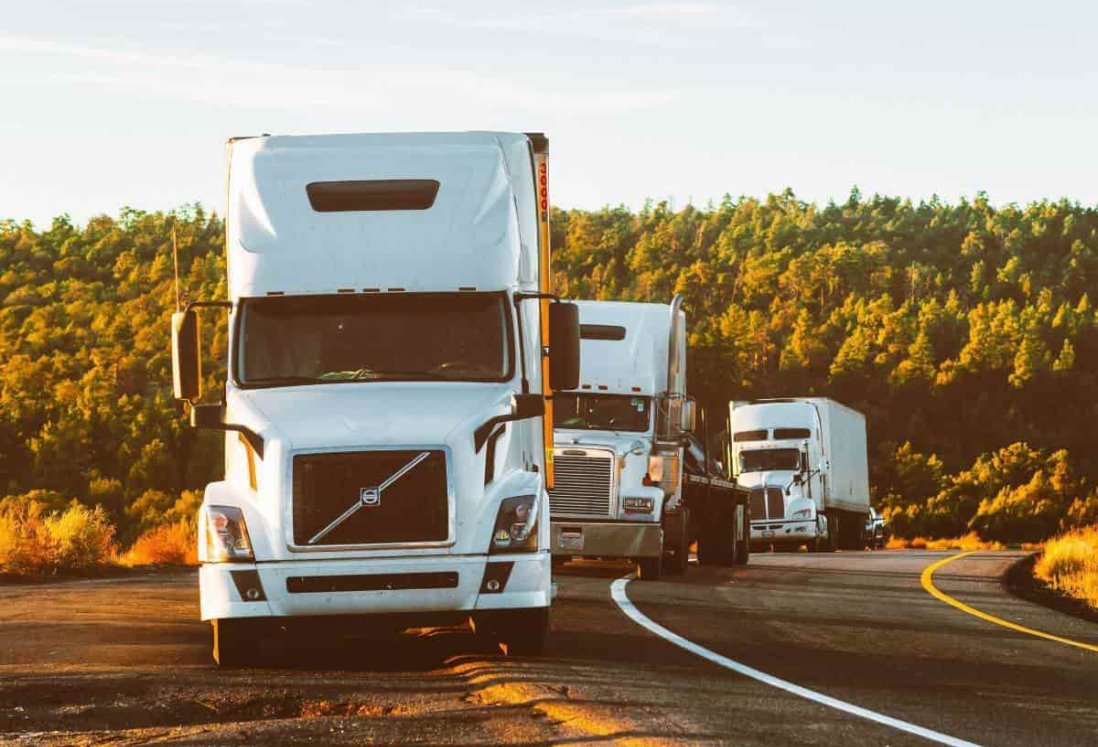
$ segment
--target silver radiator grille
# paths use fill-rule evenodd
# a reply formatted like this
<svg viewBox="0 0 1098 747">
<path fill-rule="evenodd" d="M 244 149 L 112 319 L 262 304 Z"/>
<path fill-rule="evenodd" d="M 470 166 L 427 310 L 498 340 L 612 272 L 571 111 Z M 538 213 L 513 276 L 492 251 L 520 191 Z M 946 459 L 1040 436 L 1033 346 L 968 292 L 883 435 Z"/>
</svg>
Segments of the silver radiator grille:
<svg viewBox="0 0 1098 747">
<path fill-rule="evenodd" d="M 773 487 L 767 488 L 767 512 L 768 518 L 775 519 L 780 519 L 785 518 L 785 509 L 783 493 L 782 489 Z"/>
<path fill-rule="evenodd" d="M 769 519 L 785 519 L 783 492 L 781 488 L 768 487 L 752 489 L 750 495 L 752 514 L 752 520 Z"/>
<path fill-rule="evenodd" d="M 563 454 L 558 450 L 554 456 L 555 488 L 549 492 L 551 516 L 608 518 L 612 516 L 614 489 L 613 471 L 615 460 L 613 453 L 587 449 L 584 456 Z"/>
</svg>

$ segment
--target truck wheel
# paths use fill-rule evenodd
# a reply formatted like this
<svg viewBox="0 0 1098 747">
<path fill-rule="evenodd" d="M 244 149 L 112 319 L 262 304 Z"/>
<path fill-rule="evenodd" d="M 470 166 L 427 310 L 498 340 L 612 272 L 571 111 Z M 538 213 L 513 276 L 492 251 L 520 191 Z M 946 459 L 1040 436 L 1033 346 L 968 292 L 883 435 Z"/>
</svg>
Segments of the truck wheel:
<svg viewBox="0 0 1098 747">
<path fill-rule="evenodd" d="M 750 523 L 746 516 L 746 510 L 745 513 L 741 538 L 737 543 L 735 549 L 735 562 L 739 565 L 747 565 L 750 557 Z"/>
<path fill-rule="evenodd" d="M 735 507 L 725 507 L 718 515 L 717 520 L 718 552 L 718 563 L 725 567 L 731 567 L 737 563 L 739 539 L 736 534 L 736 512 Z"/>
<path fill-rule="evenodd" d="M 839 516 L 830 512 L 826 517 L 828 532 L 828 537 L 822 540 L 818 537 L 815 541 L 816 552 L 834 552 L 838 549 L 839 543 L 839 533 L 840 525 Z"/>
<path fill-rule="evenodd" d="M 715 532 L 707 522 L 700 527 L 697 543 L 697 552 L 699 565 L 705 566 L 717 564 L 717 559 L 715 556 Z"/>
<path fill-rule="evenodd" d="M 659 579 L 662 571 L 662 556 L 639 558 L 637 561 L 637 580 L 652 581 Z"/>
<path fill-rule="evenodd" d="M 690 517 L 687 509 L 683 509 L 683 513 L 680 519 L 682 525 L 679 529 L 675 545 L 669 549 L 668 560 L 664 569 L 667 574 L 684 574 L 688 566 L 690 541 L 689 536 Z"/>
<path fill-rule="evenodd" d="M 257 664 L 260 660 L 261 646 L 261 631 L 256 620 L 244 618 L 242 619 L 215 619 L 211 621 L 213 635 L 212 656 L 217 665 L 222 668 L 243 667 Z"/>
</svg>

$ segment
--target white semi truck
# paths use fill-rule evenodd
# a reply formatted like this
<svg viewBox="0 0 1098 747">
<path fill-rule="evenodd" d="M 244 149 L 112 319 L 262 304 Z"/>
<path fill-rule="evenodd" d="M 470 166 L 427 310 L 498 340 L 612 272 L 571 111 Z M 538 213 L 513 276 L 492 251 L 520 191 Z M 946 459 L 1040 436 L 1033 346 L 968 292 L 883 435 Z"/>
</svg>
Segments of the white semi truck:
<svg viewBox="0 0 1098 747">
<path fill-rule="evenodd" d="M 708 563 L 746 562 L 749 540 L 746 494 L 724 477 L 702 443 L 694 437 L 695 404 L 686 394 L 686 319 L 680 295 L 669 304 L 579 301 L 582 361 L 579 389 L 554 395 L 556 485 L 550 492 L 553 560 L 560 563 L 575 557 L 624 558 L 636 561 L 640 579 L 657 579 L 665 568 L 675 573 L 685 570 L 691 544 L 699 539 L 699 556 Z"/>
<path fill-rule="evenodd" d="M 751 540 L 756 546 L 807 545 L 810 550 L 861 549 L 866 518 L 870 509 L 865 417 L 860 413 L 828 398 L 789 398 L 730 403 L 731 458 L 738 483 L 751 492 Z"/>
<path fill-rule="evenodd" d="M 579 334 L 576 306 L 553 302 L 549 289 L 547 140 L 539 135 L 476 132 L 238 138 L 228 142 L 227 301 L 193 302 L 173 316 L 174 396 L 190 403 L 192 426 L 225 431 L 225 477 L 207 486 L 199 516 L 201 618 L 213 623 L 213 655 L 221 666 L 251 661 L 267 635 L 306 623 L 326 629 L 339 620 L 356 629 L 379 623 L 396 627 L 469 620 L 519 653 L 536 653 L 543 645 L 551 594 L 547 488 L 553 483 L 550 391 L 577 385 Z M 202 404 L 197 308 L 220 305 L 229 311 L 228 378 L 218 402 Z"/>
</svg>

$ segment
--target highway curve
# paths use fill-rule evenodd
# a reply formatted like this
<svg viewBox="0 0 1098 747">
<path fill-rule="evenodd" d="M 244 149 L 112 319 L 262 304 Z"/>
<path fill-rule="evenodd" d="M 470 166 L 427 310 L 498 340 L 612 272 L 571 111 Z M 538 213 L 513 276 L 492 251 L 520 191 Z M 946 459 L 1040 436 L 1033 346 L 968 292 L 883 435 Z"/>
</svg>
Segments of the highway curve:
<svg viewBox="0 0 1098 747">
<path fill-rule="evenodd" d="M 636 617 L 651 620 L 647 629 L 633 620 L 611 598 L 612 585 L 627 569 L 612 563 L 574 564 L 560 570 L 549 649 L 541 659 L 505 658 L 464 628 L 411 631 L 399 637 L 299 641 L 291 658 L 262 669 L 218 671 L 208 661 L 208 628 L 197 621 L 197 581 L 192 572 L 0 588 L 0 742 L 21 744 L 261 744 L 394 742 L 424 744 L 556 743 L 927 744 L 927 732 L 953 744 L 1098 744 L 1098 653 L 1003 627 L 931 596 L 919 580 L 924 570 L 947 553 L 909 552 L 755 555 L 747 569 L 690 568 L 685 576 L 658 582 L 631 582 L 623 589 Z M 1084 644 L 1098 645 L 1098 626 L 1012 597 L 1001 588 L 999 578 L 1018 553 L 976 553 L 938 568 L 932 581 L 943 594 L 998 618 Z M 764 676 L 746 676 L 667 641 L 649 630 L 667 629 L 725 662 Z"/>
</svg>

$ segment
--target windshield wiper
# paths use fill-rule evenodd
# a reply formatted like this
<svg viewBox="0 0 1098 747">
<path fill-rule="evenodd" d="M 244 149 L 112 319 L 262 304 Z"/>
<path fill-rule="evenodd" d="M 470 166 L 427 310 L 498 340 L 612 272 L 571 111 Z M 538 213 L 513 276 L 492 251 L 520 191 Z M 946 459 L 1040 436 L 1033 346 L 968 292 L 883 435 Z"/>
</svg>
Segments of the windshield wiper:
<svg viewBox="0 0 1098 747">
<path fill-rule="evenodd" d="M 320 383 L 321 380 L 314 377 L 300 376 L 273 376 L 271 377 L 249 378 L 244 383 L 248 385 L 255 384 L 284 384 L 288 385 L 303 384 L 313 384 Z"/>
<path fill-rule="evenodd" d="M 323 373 L 317 379 L 324 383 L 331 382 L 380 380 L 399 379 L 441 381 L 455 380 L 455 377 L 440 373 L 420 371 L 403 371 L 377 370 L 365 368 L 361 368 L 356 370 L 338 371 Z"/>
<path fill-rule="evenodd" d="M 387 379 L 391 378 L 419 380 L 444 381 L 453 380 L 456 378 L 442 373 L 419 371 L 394 371 L 386 370 L 384 371 L 370 371 L 365 378 L 372 378 Z"/>
</svg>

